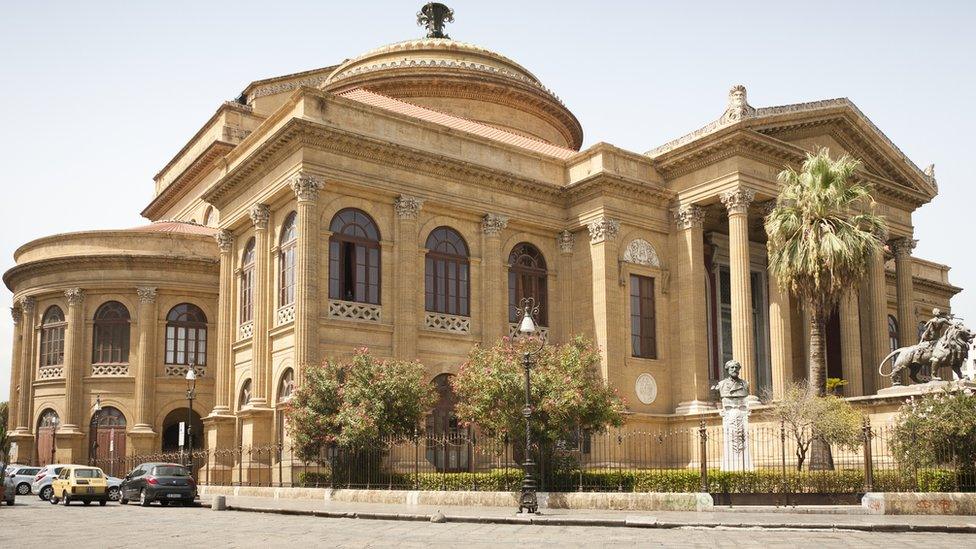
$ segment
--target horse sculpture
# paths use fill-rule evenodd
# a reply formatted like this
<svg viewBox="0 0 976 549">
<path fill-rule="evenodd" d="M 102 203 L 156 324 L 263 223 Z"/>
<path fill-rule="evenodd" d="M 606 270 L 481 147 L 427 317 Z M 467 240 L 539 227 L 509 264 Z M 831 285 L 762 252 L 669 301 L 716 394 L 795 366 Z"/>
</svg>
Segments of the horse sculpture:
<svg viewBox="0 0 976 549">
<path fill-rule="evenodd" d="M 923 341 L 915 345 L 898 348 L 885 357 L 879 366 L 879 373 L 883 376 L 892 378 L 892 386 L 902 385 L 899 374 L 907 368 L 909 371 L 909 377 L 913 383 L 922 383 L 941 380 L 936 374 L 941 368 L 949 367 L 959 379 L 964 379 L 962 368 L 968 358 L 970 348 L 976 334 L 957 320 L 950 324 L 936 341 Z M 883 373 L 884 365 L 893 358 L 891 373 Z"/>
</svg>

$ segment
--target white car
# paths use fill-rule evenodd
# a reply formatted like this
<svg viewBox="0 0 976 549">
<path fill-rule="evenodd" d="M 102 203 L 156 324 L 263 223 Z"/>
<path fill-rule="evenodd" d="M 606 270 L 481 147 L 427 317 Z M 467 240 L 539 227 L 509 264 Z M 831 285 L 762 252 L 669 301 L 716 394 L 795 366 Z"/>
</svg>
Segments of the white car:
<svg viewBox="0 0 976 549">
<path fill-rule="evenodd" d="M 53 492 L 52 485 L 53 480 L 59 475 L 61 471 L 67 464 L 50 464 L 42 468 L 35 476 L 31 486 L 32 492 L 38 495 L 41 500 L 48 501 Z"/>
<path fill-rule="evenodd" d="M 41 467 L 19 466 L 7 467 L 6 476 L 11 479 L 16 489 L 17 495 L 25 496 L 31 493 L 31 486 L 35 477 L 40 471 Z"/>
</svg>

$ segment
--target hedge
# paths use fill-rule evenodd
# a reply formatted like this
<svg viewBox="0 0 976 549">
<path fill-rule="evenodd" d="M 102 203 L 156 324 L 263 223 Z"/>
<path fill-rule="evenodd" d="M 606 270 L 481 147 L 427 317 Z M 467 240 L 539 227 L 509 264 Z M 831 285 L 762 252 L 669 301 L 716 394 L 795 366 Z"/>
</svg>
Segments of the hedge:
<svg viewBox="0 0 976 549">
<path fill-rule="evenodd" d="M 714 493 L 860 493 L 864 491 L 865 480 L 863 470 L 805 471 L 800 472 L 788 470 L 785 475 L 780 470 L 724 471 L 709 469 L 708 474 L 708 491 Z M 697 492 L 701 489 L 700 471 L 688 469 L 668 470 L 577 471 L 548 475 L 541 489 L 549 491 Z M 461 491 L 519 491 L 523 472 L 517 469 L 498 469 L 485 472 L 418 473 L 379 473 L 350 483 L 346 478 L 336 478 L 336 486 L 370 487 L 380 488 Z M 907 491 L 930 492 L 972 491 L 975 487 L 951 470 L 923 469 L 914 474 L 897 471 L 875 471 L 874 476 L 874 492 L 896 492 Z M 297 478 L 299 486 L 330 486 L 332 482 L 330 472 L 301 472 Z"/>
</svg>

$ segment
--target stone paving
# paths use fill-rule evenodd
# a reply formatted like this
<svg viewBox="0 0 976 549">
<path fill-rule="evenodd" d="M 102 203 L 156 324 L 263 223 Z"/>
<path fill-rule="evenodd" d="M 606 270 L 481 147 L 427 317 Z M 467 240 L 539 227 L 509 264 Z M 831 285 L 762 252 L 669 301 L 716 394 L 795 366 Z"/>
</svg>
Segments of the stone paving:
<svg viewBox="0 0 976 549">
<path fill-rule="evenodd" d="M 323 518 L 226 511 L 217 512 L 204 508 L 175 508 L 124 506 L 114 503 L 106 507 L 73 505 L 69 507 L 53 506 L 32 497 L 18 498 L 17 506 L 0 508 L 0 547 L 22 548 L 45 547 L 97 548 L 110 547 L 291 547 L 303 545 L 314 547 L 486 547 L 526 545 L 572 547 L 677 547 L 725 548 L 760 547 L 764 549 L 822 547 L 976 547 L 976 535 L 927 533 L 876 533 L 835 530 L 814 531 L 700 528 L 659 529 L 446 523 Z"/>
</svg>

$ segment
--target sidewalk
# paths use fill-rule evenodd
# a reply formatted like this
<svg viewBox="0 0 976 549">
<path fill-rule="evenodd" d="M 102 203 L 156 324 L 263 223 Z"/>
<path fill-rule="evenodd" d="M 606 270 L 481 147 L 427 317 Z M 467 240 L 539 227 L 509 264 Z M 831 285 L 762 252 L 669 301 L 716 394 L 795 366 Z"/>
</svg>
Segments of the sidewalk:
<svg viewBox="0 0 976 549">
<path fill-rule="evenodd" d="M 911 532 L 976 533 L 976 516 L 896 515 L 867 515 L 857 506 L 798 507 L 794 508 L 744 507 L 719 507 L 709 512 L 662 511 L 650 513 L 627 511 L 546 509 L 544 514 L 533 516 L 517 515 L 515 508 L 375 504 L 238 496 L 226 496 L 228 511 L 258 512 L 342 518 L 389 520 L 428 521 L 439 512 L 446 522 L 555 525 L 562 526 L 574 525 L 653 528 L 731 528 L 800 529 L 811 530 L 836 529 L 881 532 Z M 205 496 L 202 500 L 203 505 L 210 507 L 211 497 Z"/>
</svg>

